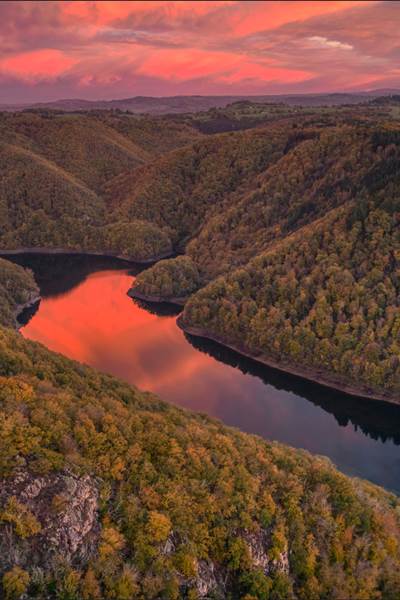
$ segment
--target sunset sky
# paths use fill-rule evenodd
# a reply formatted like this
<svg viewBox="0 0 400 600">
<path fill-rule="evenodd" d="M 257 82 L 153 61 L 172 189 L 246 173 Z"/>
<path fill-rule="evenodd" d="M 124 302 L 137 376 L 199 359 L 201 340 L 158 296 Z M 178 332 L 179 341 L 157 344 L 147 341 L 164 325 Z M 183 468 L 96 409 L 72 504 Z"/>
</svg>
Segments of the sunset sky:
<svg viewBox="0 0 400 600">
<path fill-rule="evenodd" d="M 0 2 L 0 103 L 51 100 L 62 98 L 109 99 L 140 95 L 215 94 L 255 94 L 334 91 L 400 87 L 400 2 L 363 1 L 259 2 L 247 1 L 171 2 L 165 1 L 143 2 Z"/>
</svg>

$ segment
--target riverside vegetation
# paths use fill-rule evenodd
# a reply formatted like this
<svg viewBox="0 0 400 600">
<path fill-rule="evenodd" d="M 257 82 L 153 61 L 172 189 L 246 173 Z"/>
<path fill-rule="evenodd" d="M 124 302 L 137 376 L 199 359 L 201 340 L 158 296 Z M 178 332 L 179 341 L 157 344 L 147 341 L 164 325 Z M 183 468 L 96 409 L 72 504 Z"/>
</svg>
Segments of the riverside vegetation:
<svg viewBox="0 0 400 600">
<path fill-rule="evenodd" d="M 161 261 L 138 277 L 133 290 L 142 295 L 171 297 L 192 295 L 181 318 L 182 326 L 236 347 L 252 355 L 284 366 L 291 365 L 304 374 L 363 394 L 400 401 L 400 288 L 399 269 L 400 247 L 400 130 L 396 122 L 379 125 L 368 122 L 327 126 L 324 121 L 322 126 L 305 125 L 302 130 L 278 124 L 267 129 L 235 134 L 221 139 L 227 144 L 225 150 L 208 148 L 205 157 L 197 157 L 197 166 L 183 191 L 178 176 L 169 187 L 164 184 L 174 165 L 164 165 L 172 156 L 165 157 L 157 176 L 153 173 L 146 186 L 136 181 L 122 208 L 133 216 L 139 213 L 161 225 L 166 222 L 173 229 L 172 239 L 191 239 L 185 245 L 185 262 Z M 220 166 L 216 174 L 210 167 L 214 159 Z M 204 145 L 197 144 L 193 152 L 205 151 Z M 229 172 L 235 164 L 235 177 Z M 227 180 L 231 189 L 226 191 Z"/>
<path fill-rule="evenodd" d="M 110 599 L 161 599 L 197 598 L 268 599 L 370 598 L 395 600 L 400 592 L 398 569 L 400 558 L 400 505 L 397 497 L 372 484 L 340 474 L 327 459 L 233 430 L 206 416 L 183 411 L 115 379 L 74 362 L 25 339 L 11 329 L 0 326 L 0 567 L 5 598 Z M 10 271 L 0 270 L 1 284 L 12 279 L 29 293 L 34 285 L 31 275 L 13 265 Z"/>
<path fill-rule="evenodd" d="M 137 117 L 101 111 L 92 114 L 26 113 L 1 115 L 0 244 L 5 251 L 25 247 L 113 253 L 144 261 L 178 252 L 185 255 L 161 261 L 138 276 L 133 294 L 188 299 L 181 320 L 182 325 L 283 365 L 289 363 L 394 401 L 399 400 L 400 287 L 399 191 L 400 129 L 389 105 L 289 113 L 261 125 L 248 120 L 249 105 L 234 108 L 235 124 L 243 111 L 245 122 L 238 132 L 207 135 L 195 124 L 199 117 Z M 400 594 L 400 506 L 395 496 L 371 484 L 341 475 L 328 460 L 233 430 L 212 419 L 175 408 L 148 394 L 51 352 L 12 331 L 16 313 L 39 293 L 31 273 L 6 261 L 0 261 L 0 428 L 0 567 L 5 598 L 137 598 L 328 599 L 340 598 L 395 600 Z"/>
<path fill-rule="evenodd" d="M 10 327 L 14 327 L 16 323 L 16 319 L 17 315 L 23 308 L 39 298 L 39 289 L 35 281 L 31 272 L 16 265 L 6 260 L 0 259 L 0 324 Z"/>
<path fill-rule="evenodd" d="M 3 113 L 1 119 L 0 249 L 9 250 L 26 247 L 107 253 L 146 262 L 184 252 L 184 256 L 161 261 L 138 277 L 130 294 L 145 299 L 181 300 L 193 296 L 180 321 L 182 325 L 236 347 L 249 354 L 316 379 L 366 395 L 398 401 L 400 388 L 399 329 L 399 194 L 400 136 L 398 96 L 360 106 L 316 109 L 244 102 L 194 115 L 144 117 L 108 111 L 71 114 L 44 112 Z M 225 129 L 238 131 L 208 135 L 203 132 Z M 302 239 L 301 249 L 293 238 Z"/>
</svg>

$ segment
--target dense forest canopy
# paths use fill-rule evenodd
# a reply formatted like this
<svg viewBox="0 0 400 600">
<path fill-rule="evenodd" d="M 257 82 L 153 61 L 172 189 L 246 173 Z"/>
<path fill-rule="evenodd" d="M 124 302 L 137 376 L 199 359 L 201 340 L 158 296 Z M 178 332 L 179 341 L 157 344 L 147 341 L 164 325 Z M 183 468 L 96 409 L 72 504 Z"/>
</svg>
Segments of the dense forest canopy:
<svg viewBox="0 0 400 600">
<path fill-rule="evenodd" d="M 0 173 L 0 248 L 60 248 L 112 254 L 144 262 L 166 258 L 138 276 L 131 294 L 160 300 L 193 298 L 182 319 L 184 326 L 196 327 L 235 346 L 239 338 L 246 352 L 319 371 L 322 378 L 333 377 L 364 392 L 398 400 L 399 331 L 397 325 L 399 305 L 399 252 L 400 128 L 395 97 L 383 102 L 352 106 L 316 108 L 242 102 L 196 114 L 154 117 L 104 111 L 70 114 L 47 111 L 0 115 Z M 260 268 L 234 295 L 216 277 L 223 275 L 229 283 L 241 267 L 247 274 L 264 252 L 274 252 L 279 265 Z M 216 305 L 208 315 L 206 293 L 218 286 L 222 310 Z M 342 277 L 352 289 L 342 293 L 342 306 L 327 288 L 343 289 Z M 332 325 L 322 328 L 312 324 L 322 310 Z M 370 257 L 374 265 L 373 285 L 367 281 Z M 278 284 L 286 268 L 292 275 L 289 282 Z M 305 245 L 302 250 L 290 239 L 298 234 Z M 336 246 L 330 239 L 334 223 Z M 315 265 L 303 265 L 305 257 Z M 211 283 L 204 293 L 196 291 Z M 341 277 L 330 274 L 334 267 Z M 262 334 L 269 327 L 269 337 Z"/>
<path fill-rule="evenodd" d="M 202 135 L 186 124 L 162 119 L 140 118 L 101 111 L 90 115 L 54 113 L 50 112 L 0 113 L 0 246 L 9 249 L 20 247 L 42 247 L 94 251 L 105 250 L 140 260 L 160 257 L 170 252 L 168 232 L 156 230 L 156 224 L 144 223 L 139 219 L 132 230 L 128 227 L 125 238 L 122 242 L 122 230 L 127 227 L 125 220 L 113 215 L 106 198 L 104 186 L 124 172 L 132 170 L 177 147 L 187 144 Z M 133 241 L 132 231 L 138 232 L 138 240 Z"/>
<path fill-rule="evenodd" d="M 348 108 L 303 109 L 242 103 L 198 115 L 151 117 L 104 111 L 77 114 L 43 111 L 0 115 L 0 246 L 6 250 L 27 247 L 112 253 L 144 261 L 169 256 L 141 274 L 132 292 L 147 297 L 188 299 L 180 323 L 256 356 L 301 370 L 399 402 L 400 386 L 400 126 L 392 103 Z M 38 290 L 31 273 L 2 259 L 0 263 L 0 565 L 2 593 L 6 598 L 55 598 L 65 600 L 219 598 L 251 600 L 394 599 L 400 596 L 400 509 L 397 497 L 373 485 L 341 475 L 328 460 L 233 430 L 210 418 L 180 410 L 148 394 L 29 342 L 12 330 L 18 310 L 37 297 Z"/>
<path fill-rule="evenodd" d="M 188 326 L 194 326 L 215 337 L 257 356 L 270 357 L 278 362 L 311 368 L 316 376 L 334 374 L 338 382 L 351 383 L 363 391 L 388 392 L 388 397 L 400 398 L 400 272 L 398 263 L 400 246 L 400 220 L 398 212 L 391 214 L 381 209 L 370 210 L 365 220 L 353 222 L 355 210 L 352 206 L 345 210 L 336 211 L 314 226 L 309 226 L 268 252 L 260 254 L 245 266 L 216 279 L 192 297 L 186 305 L 182 322 Z"/>
<path fill-rule="evenodd" d="M 133 213 L 141 211 L 160 224 L 164 223 L 173 229 L 172 238 L 187 237 L 185 270 L 195 274 L 189 288 L 177 262 L 173 278 L 165 276 L 173 264 L 161 261 L 138 277 L 134 287 L 142 296 L 165 297 L 189 296 L 210 281 L 209 286 L 193 295 L 185 310 L 181 324 L 278 365 L 295 367 L 297 372 L 353 391 L 400 401 L 399 263 L 400 251 L 400 170 L 400 129 L 396 122 L 372 123 L 368 120 L 357 123 L 313 124 L 308 120 L 302 127 L 278 123 L 255 132 L 270 147 L 266 152 L 269 162 L 251 162 L 254 171 L 245 170 L 237 156 L 232 156 L 235 146 L 228 144 L 224 157 L 230 169 L 237 169 L 244 178 L 221 195 L 216 186 L 221 181 L 232 181 L 232 175 L 222 167 L 212 171 L 208 152 L 189 178 L 184 165 L 185 180 L 174 177 L 174 187 L 163 185 L 163 171 L 153 174 L 147 187 L 139 184 L 142 195 L 129 196 Z M 233 135 L 241 150 L 255 141 L 253 130 Z M 204 159 L 206 166 L 206 185 L 201 174 Z M 232 137 L 225 134 L 218 138 L 220 144 Z M 259 145 L 256 153 L 259 160 L 264 156 Z M 181 209 L 187 220 L 178 216 Z M 181 155 L 189 150 L 177 150 Z"/>
<path fill-rule="evenodd" d="M 201 282 L 198 270 L 196 266 L 189 256 L 179 256 L 175 258 L 163 260 L 159 262 L 157 268 L 149 269 L 142 273 L 139 281 L 130 292 L 133 296 L 151 298 L 155 301 L 171 301 L 178 299 L 185 299 L 199 288 Z"/>
<path fill-rule="evenodd" d="M 257 599 L 368 598 L 395 599 L 400 592 L 398 573 L 400 530 L 398 498 L 373 485 L 341 475 L 328 460 L 232 430 L 205 416 L 192 414 L 164 403 L 154 397 L 51 352 L 9 330 L 0 327 L 0 473 L 0 562 L 4 594 L 11 599 L 26 593 L 33 598 L 84 598 L 149 599 L 208 598 Z"/>
</svg>

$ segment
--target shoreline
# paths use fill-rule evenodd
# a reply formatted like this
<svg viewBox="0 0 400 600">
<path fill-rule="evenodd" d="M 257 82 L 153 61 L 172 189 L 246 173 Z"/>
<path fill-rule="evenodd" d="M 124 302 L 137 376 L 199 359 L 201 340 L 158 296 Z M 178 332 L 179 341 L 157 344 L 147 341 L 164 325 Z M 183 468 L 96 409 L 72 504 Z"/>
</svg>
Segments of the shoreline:
<svg viewBox="0 0 400 600">
<path fill-rule="evenodd" d="M 25 254 L 38 254 L 55 255 L 62 254 L 92 256 L 100 256 L 119 259 L 122 260 L 140 265 L 146 265 L 154 263 L 166 258 L 173 257 L 175 253 L 165 253 L 161 255 L 148 258 L 149 259 L 139 259 L 130 257 L 110 251 L 89 251 L 64 248 L 34 247 L 21 247 L 14 249 L 0 249 L 0 256 L 7 256 Z"/>
<path fill-rule="evenodd" d="M 210 340 L 232 350 L 240 355 L 263 365 L 317 384 L 356 397 L 371 400 L 385 402 L 396 405 L 400 405 L 400 398 L 396 398 L 393 394 L 386 395 L 373 392 L 365 388 L 358 388 L 334 376 L 330 377 L 321 370 L 298 366 L 288 363 L 279 362 L 273 359 L 261 354 L 258 357 L 239 347 L 231 344 L 216 336 L 212 335 L 204 329 L 184 325 L 181 314 L 176 321 L 179 328 L 186 333 L 198 337 Z"/>
<path fill-rule="evenodd" d="M 187 297 L 172 297 L 168 298 L 160 296 L 155 296 L 147 295 L 135 290 L 136 288 L 132 287 L 128 290 L 127 294 L 129 297 L 134 298 L 147 302 L 152 303 L 152 302 L 160 304 L 175 304 L 183 307 L 188 299 Z"/>
<path fill-rule="evenodd" d="M 344 381 L 338 376 L 330 376 L 321 370 L 309 367 L 303 367 L 288 363 L 284 363 L 262 354 L 256 356 L 250 353 L 244 348 L 233 345 L 201 328 L 187 326 L 183 323 L 182 314 L 177 317 L 176 323 L 178 327 L 188 334 L 213 341 L 237 353 L 258 363 L 277 370 L 343 393 L 360 398 L 386 402 L 391 404 L 400 405 L 400 397 L 396 397 L 389 392 L 387 394 L 374 392 L 366 387 L 357 387 L 353 384 Z M 6 250 L 0 249 L 0 255 L 8 256 L 22 254 L 64 254 L 77 255 L 100 256 L 115 258 L 138 264 L 150 264 L 172 255 L 170 254 L 141 261 L 130 259 L 117 253 L 103 252 L 87 252 L 80 250 L 74 250 L 62 248 L 48 248 L 44 247 L 36 248 L 25 247 L 12 250 Z M 168 298 L 157 296 L 146 295 L 136 291 L 131 287 L 127 293 L 129 297 L 151 303 L 175 304 L 183 307 L 189 297 L 174 297 Z M 18 331 L 21 327 L 17 319 L 23 311 L 41 301 L 40 293 L 24 304 L 15 306 L 15 326 Z"/>
</svg>

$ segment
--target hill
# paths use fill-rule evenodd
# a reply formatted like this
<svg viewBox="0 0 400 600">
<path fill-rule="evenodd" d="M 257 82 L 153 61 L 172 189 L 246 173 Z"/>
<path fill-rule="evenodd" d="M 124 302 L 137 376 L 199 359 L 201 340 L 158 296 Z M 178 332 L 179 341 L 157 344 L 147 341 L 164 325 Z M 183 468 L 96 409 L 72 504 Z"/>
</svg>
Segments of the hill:
<svg viewBox="0 0 400 600">
<path fill-rule="evenodd" d="M 399 402 L 399 348 L 397 320 L 399 307 L 398 250 L 400 128 L 391 103 L 297 112 L 266 105 L 239 103 L 217 113 L 244 126 L 236 131 L 205 135 L 199 131 L 198 121 L 214 123 L 215 112 L 187 117 L 136 117 L 107 112 L 79 115 L 26 113 L 3 116 L 0 199 L 2 226 L 0 245 L 5 251 L 20 247 L 71 250 L 110 254 L 148 263 L 181 252 L 185 256 L 158 263 L 138 276 L 130 294 L 143 299 L 183 301 L 211 282 L 215 283 L 194 297 L 183 315 L 182 324 L 235 346 L 240 337 L 242 351 L 287 369 L 365 395 Z M 273 282 L 284 276 L 281 265 L 290 270 L 291 278 L 282 282 L 281 296 L 276 297 Z M 245 284 L 234 283 L 235 293 L 232 299 L 230 276 L 241 267 Z M 336 292 L 343 287 L 342 278 L 351 288 L 351 294 L 344 293 L 339 307 Z M 215 290 L 219 290 L 214 314 L 206 309 Z M 261 335 L 262 321 L 274 323 L 267 337 Z M 274 253 L 275 264 L 264 266 L 264 253 Z M 333 228 L 341 246 L 336 247 L 330 236 Z M 369 255 L 374 265 L 373 275 L 367 271 Z M 254 277 L 252 260 L 259 257 L 259 262 Z M 313 256 L 316 269 L 304 257 Z M 318 325 L 320 319 L 330 322 L 330 326 Z M 305 244 L 298 254 L 299 239 Z M 379 284 L 379 297 L 374 287 Z"/>
<path fill-rule="evenodd" d="M 164 598 L 300 599 L 321 598 L 396 598 L 400 591 L 398 572 L 400 531 L 398 498 L 373 485 L 341 475 L 328 460 L 232 430 L 207 417 L 183 411 L 105 375 L 71 361 L 0 327 L 0 445 L 0 567 L 4 595 L 9 598 L 25 597 L 34 598 Z"/>
<path fill-rule="evenodd" d="M 400 397 L 400 285 L 398 263 L 400 256 L 399 211 L 391 214 L 380 208 L 371 209 L 363 220 L 354 220 L 353 206 L 333 212 L 316 224 L 304 227 L 300 232 L 251 260 L 246 265 L 215 280 L 197 293 L 187 302 L 182 319 L 183 328 L 221 341 L 274 366 L 353 392 L 398 402 Z"/>
<path fill-rule="evenodd" d="M 102 113 L 87 115 L 27 112 L 0 116 L 0 201 L 1 229 L 0 244 L 3 249 L 26 247 L 61 248 L 73 250 L 104 251 L 126 256 L 134 255 L 139 260 L 163 256 L 170 252 L 170 243 L 163 231 L 156 235 L 155 226 L 138 222 L 131 224 L 117 223 L 105 201 L 103 186 L 122 172 L 135 169 L 165 152 L 198 138 L 200 134 L 187 124 Z M 129 246 L 132 232 L 140 241 L 140 250 L 136 252 L 137 245 Z M 121 231 L 126 232 L 125 239 L 121 240 Z M 149 238 L 155 241 L 149 246 Z M 109 222 L 117 227 L 108 227 Z"/>
<path fill-rule="evenodd" d="M 255 95 L 233 96 L 228 95 L 208 96 L 195 95 L 189 96 L 172 96 L 162 97 L 138 96 L 130 98 L 106 100 L 62 99 L 48 102 L 17 104 L 6 104 L 0 105 L 0 110 L 7 111 L 13 111 L 24 110 L 28 108 L 60 110 L 65 111 L 112 110 L 127 110 L 133 113 L 165 114 L 199 112 L 213 108 L 222 108 L 232 103 L 240 101 L 248 101 L 254 103 L 283 103 L 289 105 L 314 106 L 336 106 L 346 104 L 357 104 L 370 99 L 397 94 L 400 90 L 392 89 L 377 90 L 341 93 L 336 93 L 273 95 Z"/>
<path fill-rule="evenodd" d="M 172 261 L 161 262 L 139 275 L 131 293 L 140 297 L 177 298 L 190 295 L 209 281 L 215 282 L 193 297 L 185 309 L 182 325 L 229 344 L 239 347 L 245 352 L 312 378 L 344 386 L 351 391 L 398 401 L 400 389 L 398 321 L 399 309 L 399 192 L 398 171 L 400 131 L 396 123 L 378 125 L 369 121 L 330 124 L 323 121 L 317 125 L 305 122 L 302 128 L 280 123 L 233 135 L 242 155 L 235 154 L 232 134 L 212 137 L 218 148 L 215 154 L 210 145 L 198 161 L 194 176 L 180 179 L 170 163 L 165 173 L 173 173 L 169 188 L 161 183 L 163 170 L 153 175 L 147 188 L 139 178 L 128 204 L 134 216 L 142 210 L 141 199 L 146 198 L 144 217 L 172 227 L 171 240 L 190 240 L 185 246 L 186 261 L 179 272 Z M 174 159 L 182 175 L 190 163 L 180 155 L 168 155 L 164 160 Z M 219 150 L 228 164 L 229 173 L 217 154 Z M 216 171 L 206 166 L 215 161 L 221 167 Z M 320 328 L 317 322 L 325 319 L 331 324 Z M 260 331 L 264 326 L 268 330 L 264 338 Z M 225 279 L 214 279 L 228 272 Z M 272 264 L 265 256 L 274 256 Z"/>
<path fill-rule="evenodd" d="M 140 218 L 170 229 L 172 238 L 178 250 L 185 245 L 188 254 L 200 263 L 201 248 L 207 248 L 209 243 L 222 245 L 217 260 L 230 266 L 241 260 L 246 261 L 254 250 L 261 251 L 272 239 L 286 235 L 299 226 L 324 214 L 327 210 L 352 198 L 362 184 L 363 177 L 373 165 L 384 159 L 384 149 L 374 143 L 382 131 L 385 136 L 385 122 L 374 112 L 359 111 L 326 113 L 318 111 L 310 115 L 291 115 L 248 130 L 207 136 L 191 145 L 167 154 L 150 164 L 116 178 L 105 187 L 109 203 L 113 200 L 123 218 Z M 245 247 L 248 240 L 253 244 L 255 232 L 257 245 L 246 253 Z M 202 269 L 207 274 L 214 275 L 209 264 Z M 395 120 L 389 127 L 397 128 Z"/>
</svg>

